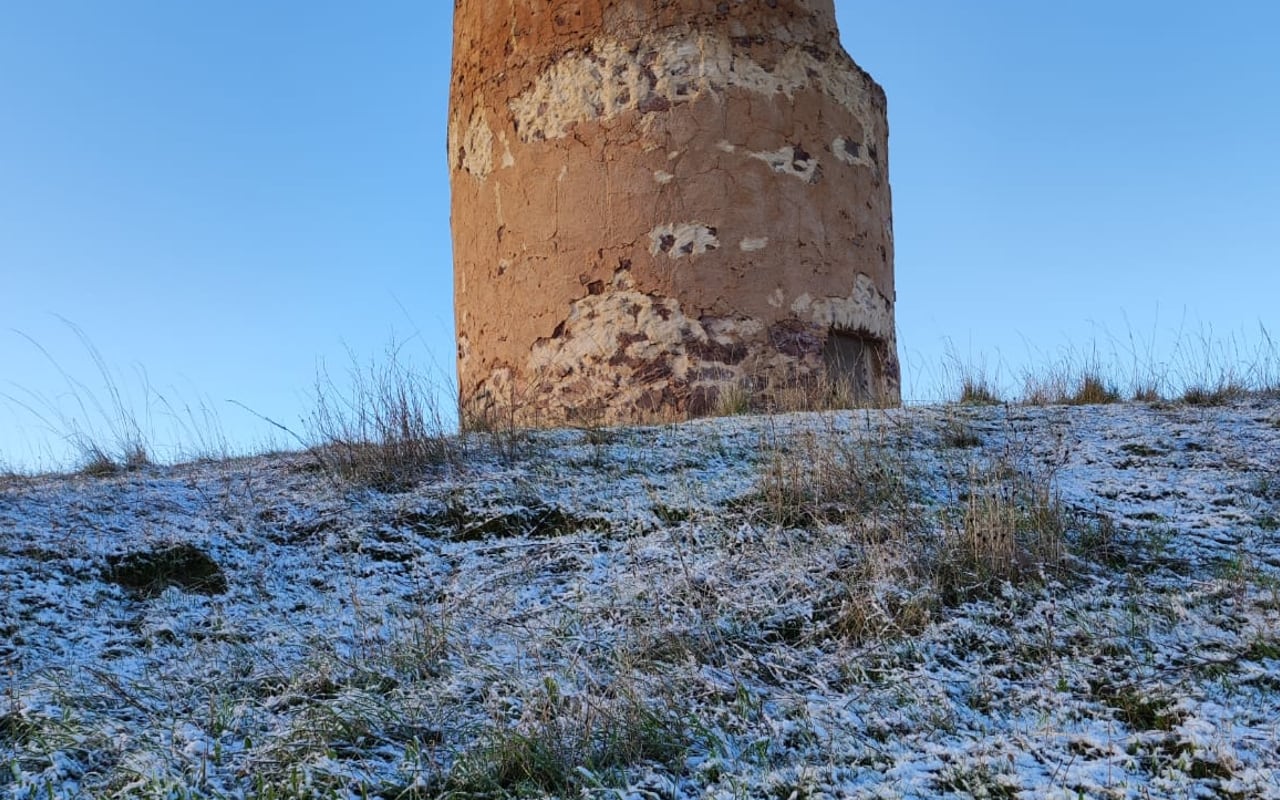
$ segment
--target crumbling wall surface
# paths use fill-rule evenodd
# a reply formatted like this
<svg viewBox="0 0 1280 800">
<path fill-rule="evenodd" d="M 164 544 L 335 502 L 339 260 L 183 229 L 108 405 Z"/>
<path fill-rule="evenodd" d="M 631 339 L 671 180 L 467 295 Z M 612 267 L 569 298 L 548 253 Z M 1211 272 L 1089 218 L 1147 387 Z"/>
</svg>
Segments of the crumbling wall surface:
<svg viewBox="0 0 1280 800">
<path fill-rule="evenodd" d="M 809 376 L 831 368 L 822 351 L 833 331 L 863 337 L 878 350 L 866 388 L 872 402 L 897 402 L 898 388 L 893 315 L 893 252 L 884 92 L 839 46 L 832 0 L 457 0 L 449 133 L 460 392 L 473 412 L 498 409 L 532 422 L 632 420 L 706 412 L 726 388 Z"/>
</svg>

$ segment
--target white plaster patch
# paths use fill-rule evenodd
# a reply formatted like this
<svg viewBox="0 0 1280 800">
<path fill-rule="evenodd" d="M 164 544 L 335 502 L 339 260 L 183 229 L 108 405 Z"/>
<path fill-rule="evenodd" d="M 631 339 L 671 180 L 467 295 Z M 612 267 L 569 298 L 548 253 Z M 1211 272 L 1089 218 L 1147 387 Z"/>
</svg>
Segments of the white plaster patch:
<svg viewBox="0 0 1280 800">
<path fill-rule="evenodd" d="M 516 161 L 510 149 L 510 144 L 505 130 L 498 135 L 502 146 L 503 152 L 500 165 L 504 168 L 509 168 L 515 166 Z"/>
<path fill-rule="evenodd" d="M 768 304 L 774 308 L 781 308 L 785 302 L 785 296 L 783 290 L 780 288 L 776 288 L 770 295 L 768 299 Z"/>
<path fill-rule="evenodd" d="M 878 289 L 870 278 L 864 274 L 858 273 L 852 293 L 847 297 L 826 297 L 814 299 L 807 293 L 800 295 L 790 307 L 793 312 L 820 325 L 850 330 L 861 330 L 885 341 L 892 341 L 895 335 L 893 310 L 890 302 Z"/>
<path fill-rule="evenodd" d="M 688 256 L 702 255 L 709 251 L 718 249 L 720 244 L 717 235 L 717 229 L 700 223 L 660 224 L 650 232 L 651 245 L 650 252 L 656 257 L 665 253 L 673 260 Z"/>
<path fill-rule="evenodd" d="M 853 166 L 859 166 L 874 167 L 874 163 L 870 157 L 866 147 L 845 137 L 837 137 L 832 144 L 832 151 L 836 158 L 843 163 Z"/>
<path fill-rule="evenodd" d="M 671 182 L 674 178 L 674 174 L 661 170 L 653 172 L 655 180 L 658 184 L 665 185 Z"/>
<path fill-rule="evenodd" d="M 494 369 L 490 374 L 481 384 L 472 400 L 478 404 L 475 410 L 483 410 L 484 406 L 491 404 L 499 405 L 516 401 L 519 395 L 513 373 L 510 367 L 505 366 Z"/>
<path fill-rule="evenodd" d="M 722 151 L 728 153 L 732 153 L 736 151 L 736 146 L 726 140 L 720 140 L 715 146 Z"/>
<path fill-rule="evenodd" d="M 713 318 L 706 323 L 705 328 L 708 334 L 716 343 L 728 345 L 759 337 L 765 332 L 765 324 L 756 318 L 742 318 L 738 319 L 724 318 L 717 319 Z"/>
<path fill-rule="evenodd" d="M 592 365 L 601 366 L 623 349 L 621 338 L 624 333 L 634 335 L 636 340 L 627 347 L 628 355 L 640 359 L 653 357 L 664 351 L 670 352 L 680 349 L 689 337 L 702 341 L 707 341 L 707 334 L 698 323 L 681 313 L 678 301 L 658 298 L 634 291 L 615 291 L 572 302 L 564 327 L 565 336 L 539 340 L 534 346 L 527 362 L 530 374 L 555 375 L 566 370 L 575 370 Z"/>
<path fill-rule="evenodd" d="M 769 237 L 760 237 L 756 238 L 746 238 L 742 239 L 739 245 L 740 249 L 744 252 L 755 252 L 765 249 L 769 243 Z"/>
<path fill-rule="evenodd" d="M 508 103 L 524 142 L 562 138 L 579 122 L 609 119 L 627 111 L 662 112 L 674 105 L 689 102 L 706 93 L 738 88 L 769 95 L 782 94 L 792 100 L 797 90 L 818 89 L 857 117 L 867 132 L 883 131 L 880 109 L 873 108 L 871 79 L 846 58 L 792 46 L 768 69 L 734 46 L 730 37 L 706 33 L 666 32 L 629 42 L 600 37 L 582 50 L 565 54 L 538 77 L 534 85 Z"/>
<path fill-rule="evenodd" d="M 557 176 L 557 182 L 562 182 L 567 177 L 568 173 L 568 165 L 562 165 L 560 170 Z"/>
<path fill-rule="evenodd" d="M 751 152 L 750 157 L 763 161 L 775 172 L 782 174 L 790 175 L 810 184 L 817 183 L 820 175 L 818 159 L 808 153 L 798 146 L 790 145 L 785 145 L 775 151 L 767 151 Z"/>
<path fill-rule="evenodd" d="M 456 119 L 450 122 L 448 136 L 450 153 L 458 159 L 457 166 L 482 181 L 493 171 L 493 154 L 494 138 L 493 133 L 482 111 L 477 110 L 472 113 L 465 127 Z"/>
</svg>

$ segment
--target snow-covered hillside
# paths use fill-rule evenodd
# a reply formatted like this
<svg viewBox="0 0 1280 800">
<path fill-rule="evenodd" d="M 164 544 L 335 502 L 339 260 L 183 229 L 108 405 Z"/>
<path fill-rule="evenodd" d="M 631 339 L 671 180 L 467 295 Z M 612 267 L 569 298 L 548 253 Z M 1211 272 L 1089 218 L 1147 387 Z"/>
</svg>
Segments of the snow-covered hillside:
<svg viewBox="0 0 1280 800">
<path fill-rule="evenodd" d="M 0 477 L 0 797 L 360 798 L 543 796 L 651 798 L 1086 798 L 1169 797 L 1280 798 L 1280 398 L 1255 395 L 1226 405 L 958 406 L 729 418 L 650 428 L 481 433 L 449 441 L 440 462 L 406 491 L 380 492 L 337 477 L 322 452 L 145 468 L 110 476 Z"/>
</svg>

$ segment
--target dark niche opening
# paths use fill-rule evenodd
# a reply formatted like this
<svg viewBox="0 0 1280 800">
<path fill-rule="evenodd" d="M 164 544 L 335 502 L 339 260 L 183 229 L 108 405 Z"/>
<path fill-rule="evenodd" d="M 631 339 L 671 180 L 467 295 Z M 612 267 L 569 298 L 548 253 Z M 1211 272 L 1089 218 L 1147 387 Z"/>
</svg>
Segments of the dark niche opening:
<svg viewBox="0 0 1280 800">
<path fill-rule="evenodd" d="M 883 369 L 885 344 L 878 338 L 859 331 L 832 329 L 828 334 L 823 350 L 823 357 L 834 394 L 841 395 L 858 404 L 871 404 L 879 400 L 876 388 Z"/>
</svg>

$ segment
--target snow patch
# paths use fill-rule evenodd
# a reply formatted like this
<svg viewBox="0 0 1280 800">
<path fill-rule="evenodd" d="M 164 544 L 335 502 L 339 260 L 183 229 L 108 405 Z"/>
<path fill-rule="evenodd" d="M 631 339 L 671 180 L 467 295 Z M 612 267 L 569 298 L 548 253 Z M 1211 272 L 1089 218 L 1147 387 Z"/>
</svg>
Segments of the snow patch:
<svg viewBox="0 0 1280 800">
<path fill-rule="evenodd" d="M 1280 797 L 1279 732 L 1280 539 L 1275 535 L 1279 397 L 1249 396 L 1222 406 L 1157 405 L 926 407 L 710 419 L 650 427 L 471 433 L 449 440 L 464 461 L 441 465 L 404 492 L 386 493 L 343 484 L 311 451 L 155 467 L 94 479 L 79 474 L 0 479 L 0 794 L 6 797 L 251 796 L 287 780 L 326 795 L 360 797 L 417 787 L 430 796 L 460 754 L 483 752 L 486 734 L 553 718 L 559 732 L 593 719 L 620 687 L 646 711 L 667 711 L 698 736 L 672 760 L 622 764 L 604 788 L 621 797 L 717 798 L 756 793 L 821 797 Z M 938 605 L 911 632 L 856 642 L 840 625 L 854 586 L 888 554 L 937 541 L 973 466 L 1007 465 L 1045 475 L 1067 511 L 1067 579 L 1046 575 L 949 608 Z M 781 461 L 801 474 L 838 467 L 838 457 L 863 458 L 911 477 L 902 504 L 836 524 L 768 522 L 753 504 Z M 603 337 L 600 351 L 568 350 L 555 366 L 573 370 L 612 347 L 650 347 L 636 336 L 710 344 L 739 323 L 721 320 L 703 327 L 672 304 L 620 288 L 576 306 L 569 339 Z M 227 574 L 227 592 L 212 598 L 171 585 L 154 598 L 136 598 L 105 579 L 112 556 L 186 542 L 205 550 Z M 877 581 L 877 614 L 912 597 L 897 577 Z M 977 443 L 961 449 L 943 440 L 960 427 Z M 892 532 L 900 520 L 914 526 L 900 542 Z"/>
</svg>

